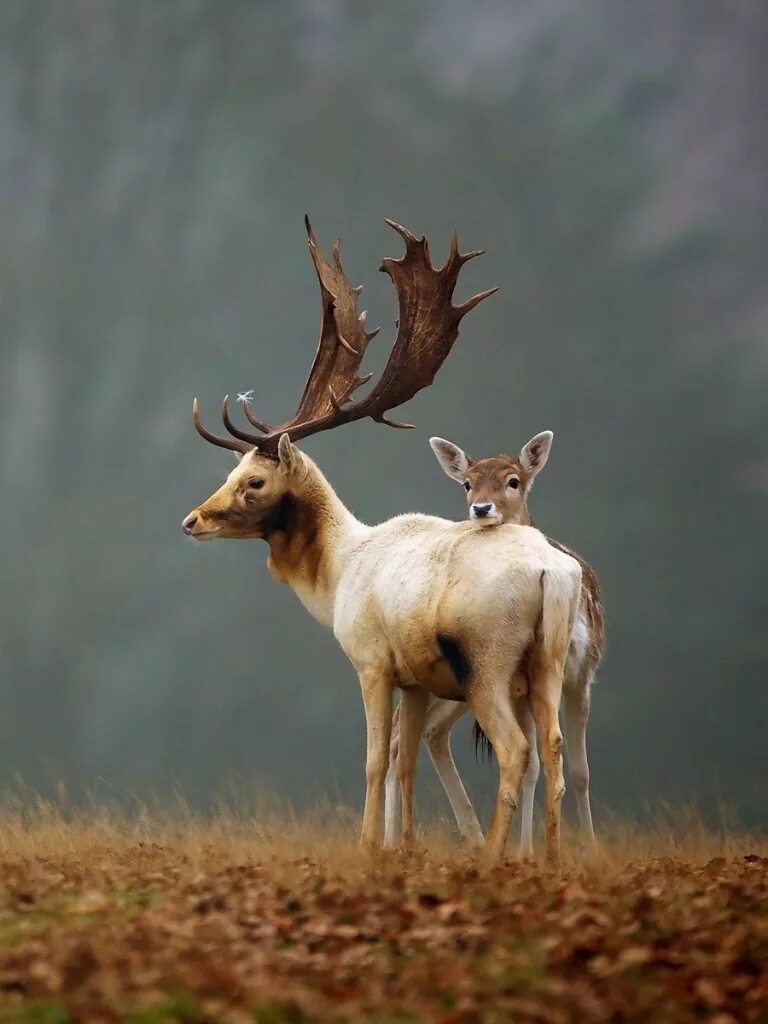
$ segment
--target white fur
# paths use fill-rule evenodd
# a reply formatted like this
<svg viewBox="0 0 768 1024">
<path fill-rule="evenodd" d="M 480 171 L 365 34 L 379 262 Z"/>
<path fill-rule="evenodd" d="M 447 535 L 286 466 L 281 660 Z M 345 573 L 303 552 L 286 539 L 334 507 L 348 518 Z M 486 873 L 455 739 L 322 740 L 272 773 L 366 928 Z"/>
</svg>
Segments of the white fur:
<svg viewBox="0 0 768 1024">
<path fill-rule="evenodd" d="M 571 681 L 578 679 L 581 673 L 581 667 L 586 651 L 589 638 L 588 626 L 583 614 L 577 613 L 571 637 L 571 641 L 566 664 L 566 685 Z"/>
<path fill-rule="evenodd" d="M 581 571 L 578 561 L 553 547 L 537 529 L 522 525 L 501 525 L 490 531 L 421 514 L 401 515 L 374 527 L 364 526 L 348 511 L 315 464 L 283 435 L 278 445 L 279 465 L 268 469 L 258 454 L 247 455 L 225 484 L 197 509 L 202 527 L 195 536 L 228 535 L 217 525 L 211 530 L 209 513 L 239 501 L 239 489 L 257 463 L 269 479 L 265 488 L 268 501 L 290 492 L 316 514 L 303 548 L 301 532 L 272 531 L 268 566 L 275 577 L 291 586 L 312 615 L 330 626 L 358 673 L 367 720 L 366 795 L 362 834 L 365 845 L 378 845 L 381 839 L 385 782 L 389 763 L 393 689 L 402 688 L 397 775 L 402 802 L 402 821 L 406 842 L 412 838 L 414 774 L 431 694 L 466 702 L 493 745 L 500 773 L 496 807 L 486 846 L 492 859 L 501 857 L 529 758 L 529 744 L 515 718 L 511 688 L 524 654 L 535 644 L 538 705 L 534 705 L 547 780 L 548 854 L 555 863 L 558 859 L 562 761 L 558 713 L 569 632 L 581 585 Z M 453 779 L 448 789 L 453 805 L 473 814 L 460 780 Z M 437 766 L 446 771 L 453 765 L 446 751 L 434 751 Z"/>
<path fill-rule="evenodd" d="M 582 614 L 578 611 L 572 630 L 564 678 L 564 723 L 568 762 L 573 779 L 581 828 L 587 841 L 595 842 L 588 791 L 589 777 L 585 740 L 586 719 L 588 715 L 591 679 L 585 677 L 584 662 L 588 639 L 588 627 Z M 460 835 L 471 846 L 482 845 L 482 834 L 478 820 L 450 752 L 450 732 L 458 720 L 470 710 L 466 704 L 458 704 L 435 697 L 430 703 L 425 726 L 425 737 L 433 764 L 451 805 Z M 536 746 L 535 726 L 527 698 L 516 701 L 516 713 L 531 747 L 531 754 L 523 782 L 520 812 L 520 833 L 519 856 L 525 858 L 533 857 L 533 819 L 535 790 L 539 775 L 540 763 Z M 400 805 L 395 764 L 398 751 L 398 724 L 396 720 L 393 730 L 385 807 L 386 827 L 386 846 L 396 846 L 400 838 Z"/>
<path fill-rule="evenodd" d="M 435 632 L 470 638 L 465 642 L 487 674 L 476 681 L 471 707 L 479 719 L 486 706 L 494 709 L 480 724 L 497 730 L 494 743 L 503 776 L 496 805 L 504 804 L 510 814 L 517 802 L 519 746 L 505 750 L 506 729 L 514 723 L 509 682 L 524 651 L 532 641 L 542 608 L 542 578 L 554 588 L 552 617 L 547 611 L 545 586 L 546 647 L 553 657 L 553 677 L 562 680 L 569 628 L 578 598 L 581 573 L 577 561 L 553 548 L 538 531 L 528 526 L 502 525 L 492 531 L 478 530 L 468 522 L 457 524 L 426 516 L 402 516 L 366 531 L 350 549 L 338 583 L 333 612 L 333 632 L 360 674 L 367 714 L 369 742 L 368 781 L 373 800 L 384 791 L 389 753 L 389 723 L 381 723 L 381 704 L 376 701 L 374 686 L 423 686 L 424 672 L 435 660 Z M 440 754 L 435 760 L 455 809 L 464 815 L 466 831 L 476 838 L 474 816 L 451 759 Z M 558 806 L 563 791 L 562 768 L 549 761 L 550 804 Z M 559 689 L 553 697 L 554 718 L 544 740 L 559 750 L 557 716 Z M 507 827 L 500 824 L 490 842 L 492 856 L 500 856 Z M 394 806 L 385 817 L 389 839 L 396 830 Z M 390 771 L 388 788 L 391 799 L 395 783 Z M 488 696 L 484 696 L 484 686 L 492 687 Z"/>
</svg>

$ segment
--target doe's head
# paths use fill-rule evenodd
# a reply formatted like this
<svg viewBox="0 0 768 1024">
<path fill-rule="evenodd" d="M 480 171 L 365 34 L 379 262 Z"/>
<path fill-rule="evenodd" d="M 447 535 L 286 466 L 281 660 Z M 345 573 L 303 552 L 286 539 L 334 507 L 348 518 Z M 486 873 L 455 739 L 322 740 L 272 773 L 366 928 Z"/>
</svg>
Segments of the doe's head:
<svg viewBox="0 0 768 1024">
<path fill-rule="evenodd" d="M 448 476 L 460 483 L 466 491 L 470 518 L 480 526 L 489 526 L 504 523 L 527 523 L 531 520 L 527 508 L 527 497 L 534 479 L 547 462 L 554 434 L 548 430 L 537 434 L 524 445 L 518 456 L 500 455 L 474 460 L 452 442 L 436 437 L 430 438 L 430 444 L 441 466 Z"/>
<path fill-rule="evenodd" d="M 303 456 L 290 440 L 286 433 L 279 440 L 276 457 L 264 455 L 255 449 L 236 453 L 238 464 L 228 476 L 223 485 L 182 520 L 182 531 L 197 540 L 268 538 L 275 530 L 286 528 L 292 500 L 292 490 L 304 470 Z"/>
</svg>

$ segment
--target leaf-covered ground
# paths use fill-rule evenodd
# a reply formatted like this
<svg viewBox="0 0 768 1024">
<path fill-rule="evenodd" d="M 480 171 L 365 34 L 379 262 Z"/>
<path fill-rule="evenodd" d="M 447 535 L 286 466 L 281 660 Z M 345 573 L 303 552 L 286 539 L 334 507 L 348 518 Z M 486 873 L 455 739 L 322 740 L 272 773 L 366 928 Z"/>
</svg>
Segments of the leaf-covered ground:
<svg viewBox="0 0 768 1024">
<path fill-rule="evenodd" d="M 604 842 L 601 854 L 587 862 L 572 851 L 559 878 L 537 866 L 513 863 L 485 872 L 450 844 L 434 839 L 408 858 L 387 854 L 372 862 L 357 851 L 348 833 L 273 823 L 267 829 L 226 823 L 161 827 L 0 819 L 0 1020 L 20 1022 L 222 1022 L 394 1021 L 464 1022 L 711 1021 L 717 1024 L 768 1020 L 768 849 L 756 840 L 638 838 Z"/>
</svg>

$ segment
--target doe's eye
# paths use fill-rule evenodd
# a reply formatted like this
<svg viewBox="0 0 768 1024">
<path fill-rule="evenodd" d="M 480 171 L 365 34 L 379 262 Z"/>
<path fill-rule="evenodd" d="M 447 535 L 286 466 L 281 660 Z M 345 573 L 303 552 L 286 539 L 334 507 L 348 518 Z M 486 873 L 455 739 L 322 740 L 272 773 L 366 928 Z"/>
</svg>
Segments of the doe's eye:
<svg viewBox="0 0 768 1024">
<path fill-rule="evenodd" d="M 471 488 L 469 481 L 464 482 L 464 487 L 467 492 L 469 492 Z"/>
<path fill-rule="evenodd" d="M 265 484 L 265 480 L 260 478 L 251 478 L 248 482 L 248 488 L 255 490 L 259 490 L 263 488 Z"/>
<path fill-rule="evenodd" d="M 507 481 L 507 485 L 512 489 L 518 489 L 520 482 L 519 478 L 513 476 Z"/>
</svg>

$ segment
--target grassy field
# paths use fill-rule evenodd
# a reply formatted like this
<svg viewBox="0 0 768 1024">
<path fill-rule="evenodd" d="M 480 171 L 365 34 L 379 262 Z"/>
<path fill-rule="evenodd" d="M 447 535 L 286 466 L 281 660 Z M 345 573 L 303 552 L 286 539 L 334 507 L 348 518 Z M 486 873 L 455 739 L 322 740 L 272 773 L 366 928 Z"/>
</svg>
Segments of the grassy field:
<svg viewBox="0 0 768 1024">
<path fill-rule="evenodd" d="M 130 822 L 94 811 L 78 818 L 38 806 L 0 815 L 0 1020 L 11 1022 L 222 1022 L 397 1021 L 461 1022 L 708 1021 L 718 1024 L 768 1020 L 768 843 L 746 836 L 712 834 L 690 821 L 641 833 L 614 827 L 595 858 L 583 859 L 569 836 L 561 876 L 548 875 L 540 866 L 511 862 L 486 872 L 436 828 L 411 856 L 389 853 L 370 861 L 355 848 L 355 823 L 330 810 L 310 820 L 264 814 L 250 820 L 225 814 L 203 823 L 188 815 L 165 821 L 143 815 Z"/>
</svg>

